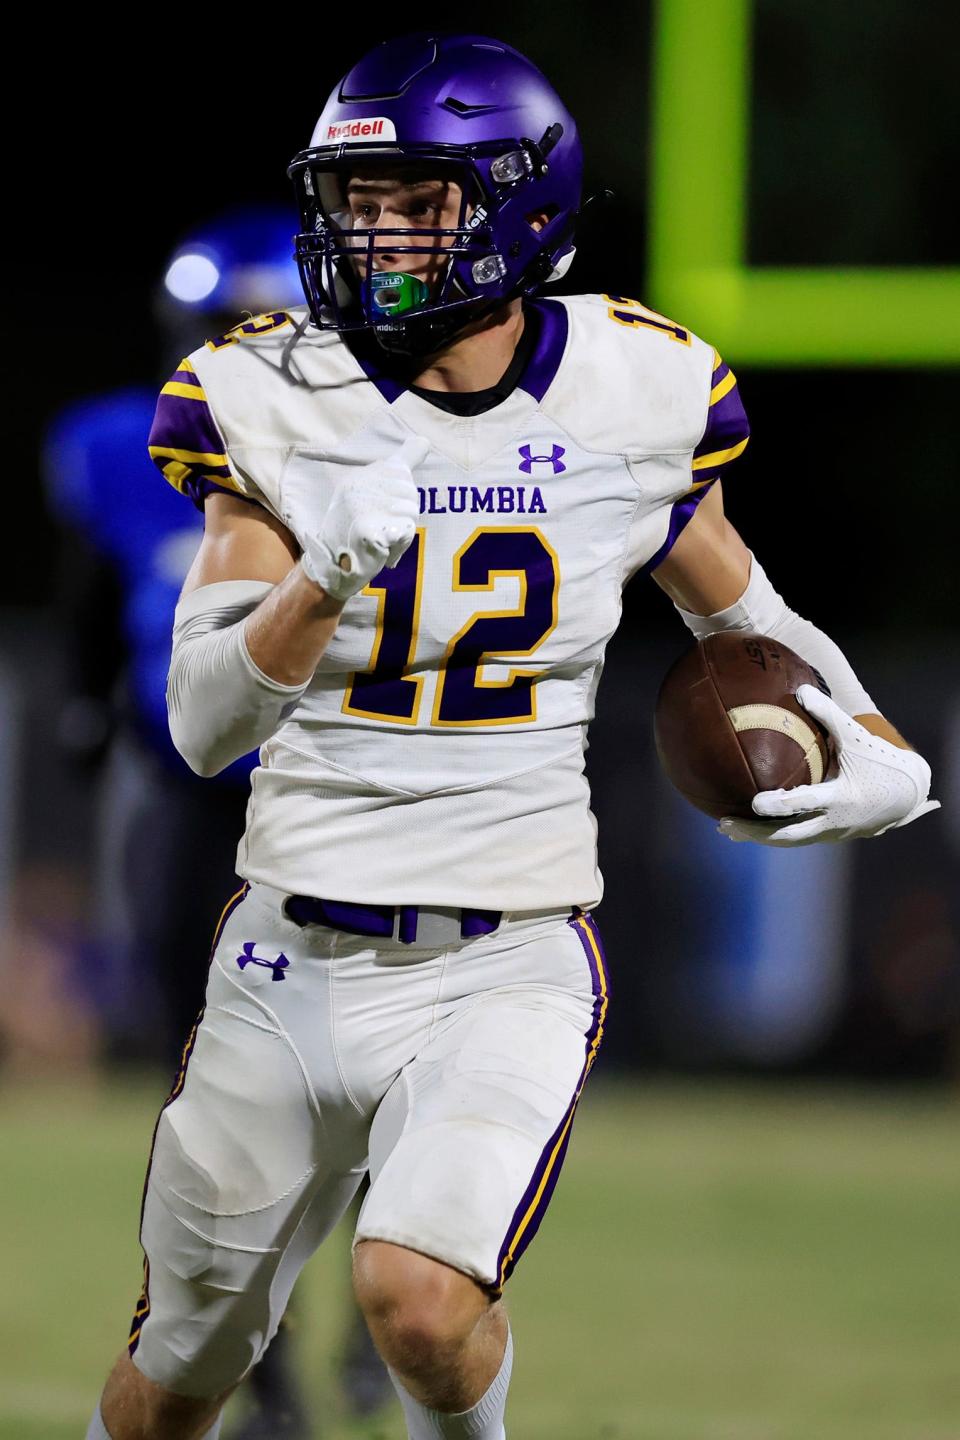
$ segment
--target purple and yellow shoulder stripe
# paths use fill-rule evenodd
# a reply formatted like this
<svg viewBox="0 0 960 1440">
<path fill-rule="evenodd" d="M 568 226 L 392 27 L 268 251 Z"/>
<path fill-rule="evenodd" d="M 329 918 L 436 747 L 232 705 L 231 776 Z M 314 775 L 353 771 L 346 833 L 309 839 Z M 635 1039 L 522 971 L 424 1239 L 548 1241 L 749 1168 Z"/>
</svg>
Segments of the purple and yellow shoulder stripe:
<svg viewBox="0 0 960 1440">
<path fill-rule="evenodd" d="M 231 472 L 223 438 L 208 404 L 207 397 L 190 361 L 183 360 L 175 373 L 161 390 L 148 441 L 149 454 L 169 483 L 200 506 L 209 491 L 218 490 L 238 495 L 241 490 Z"/>
<path fill-rule="evenodd" d="M 692 466 L 694 489 L 700 489 L 722 476 L 726 467 L 745 450 L 750 434 L 749 423 L 739 393 L 736 377 L 715 350 L 706 426 L 702 438 L 694 451 Z"/>
<path fill-rule="evenodd" d="M 708 411 L 704 433 L 693 453 L 691 472 L 691 486 L 673 504 L 670 513 L 666 538 L 658 549 L 641 568 L 641 573 L 650 573 L 664 560 L 710 490 L 713 483 L 724 475 L 727 466 L 743 452 L 749 440 L 749 423 L 740 398 L 735 375 L 714 350 Z"/>
<path fill-rule="evenodd" d="M 238 343 L 245 338 L 265 335 L 292 323 L 292 317 L 287 311 L 276 311 L 249 317 L 246 321 L 240 322 L 222 335 L 206 341 L 207 348 L 213 351 Z"/>
</svg>

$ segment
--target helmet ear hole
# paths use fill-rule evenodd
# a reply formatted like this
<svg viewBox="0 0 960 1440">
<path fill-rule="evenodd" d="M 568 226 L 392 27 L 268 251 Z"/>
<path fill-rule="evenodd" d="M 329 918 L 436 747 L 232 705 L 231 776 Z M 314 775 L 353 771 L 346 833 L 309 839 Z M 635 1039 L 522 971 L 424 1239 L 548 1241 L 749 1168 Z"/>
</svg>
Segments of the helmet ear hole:
<svg viewBox="0 0 960 1440">
<path fill-rule="evenodd" d="M 531 212 L 525 216 L 525 220 L 532 230 L 539 233 L 559 214 L 559 206 L 551 204 Z"/>
</svg>

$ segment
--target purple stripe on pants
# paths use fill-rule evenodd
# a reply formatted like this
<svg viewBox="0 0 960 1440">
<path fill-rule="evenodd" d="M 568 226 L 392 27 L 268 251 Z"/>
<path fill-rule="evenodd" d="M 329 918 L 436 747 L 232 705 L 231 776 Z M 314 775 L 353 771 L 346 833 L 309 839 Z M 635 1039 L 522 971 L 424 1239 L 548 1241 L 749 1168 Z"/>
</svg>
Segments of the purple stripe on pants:
<svg viewBox="0 0 960 1440">
<path fill-rule="evenodd" d="M 572 1100 L 561 1121 L 544 1148 L 529 1182 L 513 1214 L 497 1262 L 498 1288 L 503 1286 L 536 1233 L 552 1198 L 568 1147 L 575 1112 L 587 1077 L 595 1059 L 602 1037 L 608 999 L 605 956 L 597 927 L 591 916 L 578 911 L 568 922 L 581 940 L 590 970 L 594 1001 L 591 1022 L 585 1036 L 586 1056 Z"/>
<path fill-rule="evenodd" d="M 140 1228 L 142 1233 L 143 1217 L 158 1128 L 163 1112 L 181 1093 L 204 1013 L 202 1008 L 184 1046 L 179 1068 L 170 1092 L 161 1109 L 154 1127 L 141 1201 Z M 128 1341 L 128 1352 L 132 1356 L 138 1347 L 141 1329 L 150 1312 L 149 1287 L 149 1262 L 144 1254 L 144 1282 L 135 1310 Z M 220 917 L 215 930 L 208 960 L 209 968 L 224 928 L 231 915 L 246 897 L 250 884 L 245 882 L 241 889 L 229 900 Z"/>
</svg>

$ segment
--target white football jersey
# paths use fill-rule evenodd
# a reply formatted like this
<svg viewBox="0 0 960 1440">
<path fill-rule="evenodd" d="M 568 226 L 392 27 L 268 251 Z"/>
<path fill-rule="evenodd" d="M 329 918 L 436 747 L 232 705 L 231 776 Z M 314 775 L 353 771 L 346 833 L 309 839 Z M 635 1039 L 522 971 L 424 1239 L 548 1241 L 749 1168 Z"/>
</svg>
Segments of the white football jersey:
<svg viewBox="0 0 960 1440">
<path fill-rule="evenodd" d="M 748 430 L 733 376 L 712 349 L 680 326 L 623 297 L 585 296 L 531 302 L 524 310 L 536 342 L 516 389 L 492 409 L 473 417 L 449 413 L 359 360 L 338 335 L 313 328 L 305 308 L 255 318 L 191 354 L 163 389 L 150 439 L 151 454 L 168 479 L 199 503 L 210 489 L 228 490 L 266 507 L 301 541 L 319 526 L 336 485 L 356 467 L 393 454 L 413 432 L 432 447 L 415 476 L 422 504 L 417 537 L 400 561 L 347 603 L 340 624 L 301 701 L 261 750 L 238 859 L 241 876 L 287 891 L 355 902 L 462 906 L 513 911 L 598 902 L 602 889 L 583 761 L 605 646 L 620 620 L 622 586 L 635 571 L 659 564 L 712 482 L 746 445 Z"/>
</svg>

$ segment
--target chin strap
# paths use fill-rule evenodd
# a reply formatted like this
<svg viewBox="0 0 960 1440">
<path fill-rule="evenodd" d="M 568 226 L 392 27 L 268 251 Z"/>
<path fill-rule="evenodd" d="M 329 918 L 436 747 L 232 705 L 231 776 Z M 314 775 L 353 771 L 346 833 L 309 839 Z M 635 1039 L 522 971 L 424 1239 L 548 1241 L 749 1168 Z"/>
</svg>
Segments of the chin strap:
<svg viewBox="0 0 960 1440">
<path fill-rule="evenodd" d="M 431 354 L 456 335 L 458 331 L 506 301 L 491 302 L 479 299 L 473 304 L 456 310 L 431 314 L 427 312 L 415 317 L 410 315 L 404 324 L 395 327 L 371 326 L 371 331 L 380 347 L 390 355 L 418 358 Z"/>
</svg>

